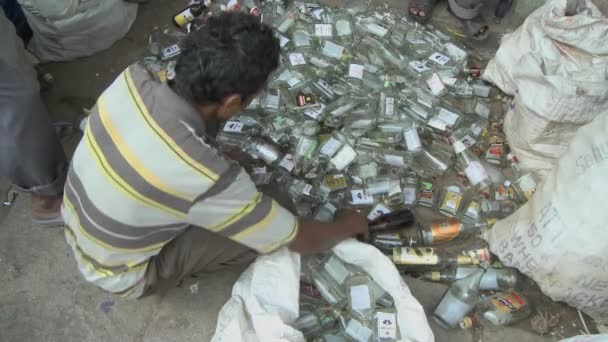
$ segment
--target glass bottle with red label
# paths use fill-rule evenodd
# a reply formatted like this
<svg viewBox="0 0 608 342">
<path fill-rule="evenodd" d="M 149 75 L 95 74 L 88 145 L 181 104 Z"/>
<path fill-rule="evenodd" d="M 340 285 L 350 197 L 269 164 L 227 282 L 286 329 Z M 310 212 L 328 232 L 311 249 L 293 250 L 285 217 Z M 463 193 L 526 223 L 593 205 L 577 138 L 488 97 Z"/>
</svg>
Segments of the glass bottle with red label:
<svg viewBox="0 0 608 342">
<path fill-rule="evenodd" d="M 507 141 L 505 136 L 500 129 L 498 123 L 492 123 L 490 128 L 486 136 L 485 143 L 485 154 L 484 158 L 486 162 L 496 165 L 500 166 L 504 166 L 505 156 L 507 154 L 508 146 Z"/>
<path fill-rule="evenodd" d="M 484 273 L 483 269 L 479 268 L 473 273 L 467 277 L 456 281 L 448 290 L 435 310 L 433 316 L 436 322 L 444 327 L 455 328 L 464 317 L 469 314 L 475 305 L 479 300 L 480 295 L 479 286 L 480 281 Z"/>
<path fill-rule="evenodd" d="M 461 320 L 459 324 L 461 328 L 466 329 L 482 326 L 487 328 L 505 326 L 513 324 L 526 318 L 531 314 L 531 306 L 526 298 L 516 291 L 512 289 L 504 292 L 495 294 L 482 300 L 477 306 L 474 312 Z"/>
<path fill-rule="evenodd" d="M 524 172 L 521 167 L 517 158 L 513 153 L 509 153 L 506 158 L 513 171 L 514 178 L 514 182 L 521 193 L 522 197 L 526 200 L 530 199 L 536 190 L 537 182 L 533 174 L 528 172 Z"/>
</svg>

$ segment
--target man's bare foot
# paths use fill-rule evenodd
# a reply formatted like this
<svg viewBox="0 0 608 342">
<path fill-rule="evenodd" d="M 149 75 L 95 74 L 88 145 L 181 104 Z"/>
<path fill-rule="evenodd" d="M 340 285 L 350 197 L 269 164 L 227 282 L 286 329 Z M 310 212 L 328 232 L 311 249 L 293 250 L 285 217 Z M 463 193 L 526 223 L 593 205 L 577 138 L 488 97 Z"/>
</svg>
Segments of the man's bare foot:
<svg viewBox="0 0 608 342">
<path fill-rule="evenodd" d="M 32 194 L 32 213 L 33 221 L 36 223 L 47 226 L 60 226 L 64 224 L 61 214 L 61 207 L 63 200 L 62 196 L 45 196 L 34 194 Z"/>
</svg>

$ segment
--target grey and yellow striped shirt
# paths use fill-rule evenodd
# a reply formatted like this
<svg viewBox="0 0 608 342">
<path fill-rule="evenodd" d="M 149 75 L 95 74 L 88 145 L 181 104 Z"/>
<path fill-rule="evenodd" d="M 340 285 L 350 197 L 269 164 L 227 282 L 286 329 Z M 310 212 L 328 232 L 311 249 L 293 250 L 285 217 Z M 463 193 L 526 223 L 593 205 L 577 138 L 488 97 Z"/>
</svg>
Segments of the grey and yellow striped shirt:
<svg viewBox="0 0 608 342">
<path fill-rule="evenodd" d="M 151 257 L 159 253 L 162 247 L 191 225 L 218 233 L 262 253 L 266 253 L 290 242 L 297 233 L 297 219 L 274 200 L 258 192 L 249 177 L 238 164 L 223 159 L 204 139 L 204 123 L 194 108 L 171 90 L 166 84 L 155 81 L 141 65 L 135 64 L 126 69 L 100 97 L 92 111 L 83 138 L 75 152 L 67 179 L 62 212 L 66 223 L 65 236 L 74 253 L 80 270 L 87 280 L 111 292 L 133 297 L 141 296 L 147 265 Z"/>
</svg>

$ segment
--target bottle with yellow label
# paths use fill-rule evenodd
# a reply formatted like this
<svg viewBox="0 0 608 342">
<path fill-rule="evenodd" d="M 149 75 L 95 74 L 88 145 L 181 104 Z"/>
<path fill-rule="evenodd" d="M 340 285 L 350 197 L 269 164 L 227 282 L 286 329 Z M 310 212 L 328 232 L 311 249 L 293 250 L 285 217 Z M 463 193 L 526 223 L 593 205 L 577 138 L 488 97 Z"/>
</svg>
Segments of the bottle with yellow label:
<svg viewBox="0 0 608 342">
<path fill-rule="evenodd" d="M 484 228 L 488 227 L 489 223 L 487 220 L 481 220 L 477 222 L 458 220 L 460 219 L 455 218 L 444 220 L 438 220 L 434 221 L 429 225 L 422 228 L 422 234 L 424 246 L 429 246 L 455 240 L 463 239 L 480 232 Z"/>
<path fill-rule="evenodd" d="M 480 326 L 487 327 L 495 327 L 511 325 L 529 316 L 531 312 L 531 307 L 528 300 L 515 290 L 511 289 L 486 298 L 478 304 L 474 312 L 461 320 L 459 324 L 462 329 L 467 329 Z"/>
<path fill-rule="evenodd" d="M 460 265 L 473 265 L 473 257 L 466 255 L 454 255 L 444 250 L 430 247 L 397 247 L 393 249 L 392 258 L 394 263 L 398 265 L 419 266 L 427 266 L 442 267 Z"/>
<path fill-rule="evenodd" d="M 174 15 L 172 20 L 175 26 L 180 27 L 184 27 L 198 17 L 204 13 L 208 10 L 207 6 L 203 3 L 194 3 L 187 7 L 175 15 Z"/>
<path fill-rule="evenodd" d="M 444 184 L 440 194 L 438 203 L 437 204 L 437 210 L 442 214 L 446 216 L 453 217 L 457 215 L 463 202 L 464 195 L 466 191 L 466 179 L 463 173 L 459 172 L 453 172 L 447 174 L 444 179 Z"/>
</svg>

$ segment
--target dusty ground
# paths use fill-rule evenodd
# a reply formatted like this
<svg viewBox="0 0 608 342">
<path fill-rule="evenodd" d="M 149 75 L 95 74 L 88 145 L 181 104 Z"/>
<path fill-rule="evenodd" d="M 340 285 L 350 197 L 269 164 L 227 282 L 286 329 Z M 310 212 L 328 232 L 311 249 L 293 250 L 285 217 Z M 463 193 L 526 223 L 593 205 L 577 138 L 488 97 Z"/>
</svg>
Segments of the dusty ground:
<svg viewBox="0 0 608 342">
<path fill-rule="evenodd" d="M 65 243 L 62 229 L 45 229 L 31 224 L 28 196 L 22 195 L 11 209 L 0 207 L 0 341 L 208 341 L 213 334 L 217 313 L 229 295 L 231 287 L 241 270 L 226 272 L 195 280 L 162 296 L 156 296 L 133 302 L 124 301 L 107 294 L 84 282 Z M 118 73 L 141 56 L 146 35 L 153 27 L 168 24 L 172 14 L 182 7 L 186 1 L 170 1 L 152 0 L 147 4 L 140 7 L 138 17 L 130 32 L 111 48 L 94 56 L 67 63 L 54 63 L 43 67 L 55 76 L 55 86 L 44 95 L 52 116 L 58 120 L 73 120 L 81 114 L 81 108 L 90 106 L 96 98 L 111 82 Z M 556 329 L 544 337 L 529 332 L 529 323 L 523 323 L 516 327 L 476 333 L 449 331 L 433 326 L 438 341 L 548 341 L 579 334 L 581 328 L 575 311 L 561 304 L 550 302 L 532 286 L 526 286 L 536 305 L 544 310 L 561 313 L 563 317 Z M 428 311 L 432 311 L 445 290 L 444 286 L 408 280 L 414 294 Z M 501 25 L 492 28 L 492 37 L 480 47 L 481 54 L 490 55 L 498 45 L 500 34 L 511 30 L 508 16 Z M 438 27 L 458 27 L 442 5 L 435 13 Z M 406 2 L 388 1 L 393 6 L 406 9 Z M 65 148 L 70 152 L 77 139 L 73 139 Z M 6 180 L 0 180 L 0 191 L 7 188 Z M 191 291 L 189 284 L 198 283 L 198 291 Z"/>
</svg>

